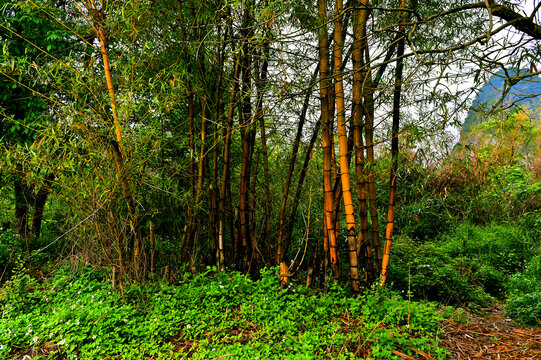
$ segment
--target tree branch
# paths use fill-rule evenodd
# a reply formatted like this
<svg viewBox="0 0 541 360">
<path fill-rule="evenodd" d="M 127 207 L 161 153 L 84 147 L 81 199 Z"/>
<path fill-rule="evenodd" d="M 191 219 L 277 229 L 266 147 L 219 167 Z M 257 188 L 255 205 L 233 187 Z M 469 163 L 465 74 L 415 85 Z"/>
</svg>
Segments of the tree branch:
<svg viewBox="0 0 541 360">
<path fill-rule="evenodd" d="M 497 4 L 492 0 L 487 0 L 490 5 L 489 11 L 491 11 L 493 15 L 507 21 L 514 27 L 518 30 L 528 35 L 537 40 L 541 40 L 541 26 L 533 21 L 533 17 L 527 17 L 520 14 L 514 11 L 510 8 L 506 6 Z"/>
</svg>

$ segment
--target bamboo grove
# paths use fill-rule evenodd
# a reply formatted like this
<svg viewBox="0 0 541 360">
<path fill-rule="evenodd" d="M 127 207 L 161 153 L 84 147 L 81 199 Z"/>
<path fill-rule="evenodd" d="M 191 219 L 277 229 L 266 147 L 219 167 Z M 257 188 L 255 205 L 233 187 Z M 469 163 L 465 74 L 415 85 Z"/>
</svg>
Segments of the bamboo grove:
<svg viewBox="0 0 541 360">
<path fill-rule="evenodd" d="M 13 188 L 15 231 L 25 239 L 29 255 L 40 234 L 46 201 L 56 200 L 69 210 L 57 215 L 58 234 L 51 242 L 70 240 L 63 251 L 110 270 L 116 280 L 143 280 L 156 271 L 171 277 L 180 266 L 196 270 L 203 265 L 237 269 L 256 275 L 262 267 L 279 265 L 284 283 L 301 268 L 307 270 L 309 282 L 322 284 L 329 273 L 335 281 L 348 278 L 355 293 L 378 281 L 384 283 L 390 267 L 400 162 L 444 134 L 445 128 L 461 114 L 466 102 L 460 88 L 453 87 L 476 75 L 476 81 L 506 62 L 524 66 L 527 57 L 536 59 L 541 30 L 532 11 L 529 17 L 517 4 L 463 1 L 449 2 L 330 0 L 201 0 L 25 0 L 2 2 L 2 94 L 1 105 L 2 186 Z M 510 28 L 518 34 L 507 42 L 503 41 Z M 382 158 L 390 159 L 385 167 L 377 166 Z M 376 179 L 388 177 L 385 189 Z"/>
</svg>

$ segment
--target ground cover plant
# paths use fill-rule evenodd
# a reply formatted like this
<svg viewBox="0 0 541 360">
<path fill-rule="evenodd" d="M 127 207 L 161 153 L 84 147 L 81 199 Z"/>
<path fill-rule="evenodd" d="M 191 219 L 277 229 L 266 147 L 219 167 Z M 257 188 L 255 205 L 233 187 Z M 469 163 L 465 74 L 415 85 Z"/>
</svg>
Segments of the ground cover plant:
<svg viewBox="0 0 541 360">
<path fill-rule="evenodd" d="M 358 297 L 350 297 L 340 286 L 334 286 L 324 295 L 296 285 L 279 291 L 278 269 L 262 269 L 260 280 L 255 281 L 237 272 L 215 272 L 210 269 L 200 275 L 185 273 L 177 284 L 169 284 L 159 281 L 144 285 L 125 285 L 123 291 L 111 288 L 110 282 L 104 282 L 103 274 L 90 268 L 66 266 L 54 272 L 51 277 L 40 283 L 26 274 L 20 273 L 5 286 L 0 297 L 3 309 L 0 324 L 0 358 L 7 359 L 23 354 L 35 359 L 142 359 L 177 358 L 206 359 L 226 357 L 237 359 L 345 359 L 354 358 L 397 359 L 403 354 L 429 353 L 436 359 L 445 359 L 446 350 L 438 346 L 438 332 L 444 316 L 450 317 L 454 310 L 437 311 L 434 304 L 410 302 L 384 289 L 371 290 Z"/>
</svg>

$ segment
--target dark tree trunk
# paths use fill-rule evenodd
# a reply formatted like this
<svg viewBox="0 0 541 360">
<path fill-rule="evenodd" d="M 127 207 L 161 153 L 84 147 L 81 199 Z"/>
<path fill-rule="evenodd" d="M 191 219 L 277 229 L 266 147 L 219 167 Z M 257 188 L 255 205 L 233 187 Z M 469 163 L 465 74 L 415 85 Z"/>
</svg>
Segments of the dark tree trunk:
<svg viewBox="0 0 541 360">
<path fill-rule="evenodd" d="M 261 72 L 259 72 L 259 65 L 257 66 L 258 70 L 256 72 L 257 103 L 256 108 L 256 120 L 259 124 L 260 130 L 261 147 L 263 159 L 264 181 L 263 185 L 265 192 L 265 210 L 262 231 L 262 246 L 258 250 L 258 251 L 263 247 L 268 247 L 270 242 L 269 240 L 271 228 L 271 206 L 270 183 L 270 174 L 268 157 L 267 142 L 263 101 L 267 81 L 268 67 L 268 60 L 270 49 L 269 40 L 267 40 L 263 53 L 263 59 L 261 65 Z"/>
<path fill-rule="evenodd" d="M 30 234 L 32 238 L 37 238 L 40 236 L 43 217 L 44 208 L 49 194 L 50 194 L 52 182 L 54 181 L 55 177 L 54 173 L 49 173 L 45 178 L 45 184 L 39 189 L 38 193 L 34 196 L 32 217 Z"/>
<path fill-rule="evenodd" d="M 17 178 L 14 182 L 15 208 L 16 234 L 22 237 L 27 241 L 30 234 L 28 225 L 29 217 L 29 200 L 30 190 L 26 183 L 23 179 Z M 22 169 L 21 165 L 17 165 L 17 169 Z M 27 244 L 27 251 L 29 251 L 28 242 Z"/>
<path fill-rule="evenodd" d="M 402 12 L 402 19 L 399 28 L 399 33 L 404 35 L 399 39 L 397 47 L 397 59 L 395 71 L 395 86 L 393 96 L 393 119 L 392 128 L 391 151 L 390 188 L 387 223 L 386 230 L 385 243 L 382 262 L 381 284 L 385 283 L 389 264 L 393 232 L 396 200 L 396 186 L 398 166 L 399 144 L 400 118 L 400 110 L 404 63 L 402 57 L 405 50 L 405 43 L 406 13 Z M 401 0 L 401 8 L 405 9 L 407 5 L 407 0 Z"/>
<path fill-rule="evenodd" d="M 240 120 L 242 145 L 242 157 L 239 200 L 239 244 L 242 248 L 242 261 L 244 270 L 250 267 L 249 263 L 252 256 L 252 241 L 250 235 L 249 215 L 250 215 L 249 203 L 250 177 L 251 171 L 256 129 L 254 125 L 254 119 L 252 113 L 252 106 L 250 97 L 252 90 L 251 72 L 252 68 L 252 46 L 250 42 L 252 31 L 251 23 L 252 25 L 251 4 L 247 4 L 245 10 L 243 22 L 243 53 L 241 62 L 242 72 L 242 83 L 241 92 L 242 96 Z"/>
</svg>

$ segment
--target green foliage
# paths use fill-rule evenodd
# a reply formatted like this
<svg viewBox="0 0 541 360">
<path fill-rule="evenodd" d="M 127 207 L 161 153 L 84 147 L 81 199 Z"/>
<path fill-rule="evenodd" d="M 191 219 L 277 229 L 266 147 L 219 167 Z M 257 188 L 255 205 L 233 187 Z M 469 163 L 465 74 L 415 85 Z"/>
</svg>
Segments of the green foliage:
<svg viewBox="0 0 541 360">
<path fill-rule="evenodd" d="M 508 294 L 506 308 L 508 315 L 513 318 L 522 323 L 534 325 L 541 325 L 541 255 L 537 255 L 529 261 L 524 271 L 513 275 L 509 280 L 506 287 Z"/>
<path fill-rule="evenodd" d="M 33 237 L 26 239 L 15 232 L 10 225 L 13 220 L 9 217 L 14 213 L 6 214 L 4 218 L 0 218 L 7 221 L 0 221 L 0 285 L 8 280 L 16 269 L 26 268 L 31 271 L 45 270 L 50 264 L 51 260 L 57 259 L 65 243 L 65 240 L 58 231 L 63 217 L 58 206 L 57 199 L 53 199 L 45 208 L 46 219 L 43 223 L 42 228 L 42 234 L 39 238 Z"/>
<path fill-rule="evenodd" d="M 475 140 L 480 158 L 487 158 L 495 163 L 511 165 L 518 160 L 535 157 L 535 149 L 537 140 L 541 134 L 531 116 L 528 112 L 516 107 L 508 111 L 496 113 L 473 128 L 472 131 L 478 139 Z"/>
<path fill-rule="evenodd" d="M 528 165 L 528 154 L 532 155 L 531 148 L 535 143 L 538 132 L 525 114 L 516 110 L 500 116 L 494 116 L 476 129 L 484 136 L 471 146 L 458 147 L 442 166 L 431 170 L 409 161 L 402 169 L 403 186 L 399 191 L 397 218 L 397 237 L 393 245 L 392 263 L 389 278 L 395 288 L 404 291 L 410 287 L 414 298 L 435 300 L 460 304 L 467 303 L 474 307 L 484 306 L 495 299 L 508 299 L 508 313 L 517 320 L 534 324 L 539 315 L 535 307 L 538 288 L 523 289 L 536 278 L 529 272 L 523 272 L 529 260 L 538 255 L 541 236 L 541 217 L 539 211 L 541 204 L 541 184 L 535 174 L 535 169 Z"/>
<path fill-rule="evenodd" d="M 0 282 L 1 282 L 10 276 L 12 270 L 15 266 L 16 261 L 22 256 L 21 252 L 23 251 L 24 247 L 24 239 L 19 236 L 15 236 L 12 230 L 8 228 L 0 227 L 0 263 L 1 265 L 0 272 L 4 275 L 0 277 Z"/>
<path fill-rule="evenodd" d="M 515 295 L 511 296 L 507 299 L 506 310 L 509 316 L 521 323 L 540 326 L 541 322 L 541 290 L 536 290 L 536 291 L 519 295 Z"/>
<path fill-rule="evenodd" d="M 445 359 L 446 351 L 438 346 L 437 335 L 443 316 L 433 304 L 409 303 L 385 289 L 370 290 L 358 298 L 347 298 L 340 287 L 334 285 L 327 295 L 318 295 L 303 287 L 294 287 L 284 290 L 278 290 L 277 268 L 263 269 L 259 281 L 252 281 L 247 276 L 234 272 L 215 273 L 210 269 L 199 275 L 185 274 L 178 284 L 155 283 L 143 285 L 125 285 L 123 294 L 103 281 L 103 273 L 80 266 L 65 266 L 55 272 L 54 276 L 41 285 L 24 273 L 15 276 L 3 290 L 0 297 L 4 310 L 0 325 L 0 357 L 8 359 L 18 349 L 48 349 L 49 358 L 59 355 L 84 359 L 101 359 L 111 357 L 123 359 L 138 359 L 143 357 L 208 359 L 233 354 L 236 359 L 280 359 L 286 358 L 303 359 L 325 358 L 332 359 L 346 359 L 367 356 L 378 359 L 398 358 L 390 351 L 395 350 L 412 355 L 411 348 L 431 353 L 435 358 Z M 444 316 L 451 316 L 446 309 Z"/>
<path fill-rule="evenodd" d="M 393 249 L 393 265 L 389 272 L 389 280 L 394 287 L 404 292 L 410 287 L 413 298 L 418 299 L 436 300 L 446 303 L 462 303 L 467 302 L 486 303 L 490 299 L 480 288 L 473 283 L 470 277 L 472 268 L 470 263 L 464 258 L 454 259 L 439 246 L 433 243 L 417 244 L 408 238 L 400 238 L 395 241 Z"/>
<path fill-rule="evenodd" d="M 458 150 L 440 167 L 432 170 L 423 168 L 421 164 L 407 163 L 402 170 L 402 188 L 399 192 L 396 229 L 400 234 L 418 240 L 431 240 L 446 232 L 452 232 L 457 224 L 468 223 L 483 225 L 499 222 L 528 222 L 533 226 L 521 228 L 529 228 L 532 235 L 540 227 L 536 226 L 540 218 L 538 211 L 541 206 L 541 184 L 527 163 L 515 161 L 499 161 L 497 155 L 501 149 L 495 149 L 495 154 L 483 152 L 477 147 L 465 147 Z"/>
<path fill-rule="evenodd" d="M 523 268 L 526 260 L 530 257 L 534 248 L 534 242 L 526 231 L 518 227 L 514 223 L 502 225 L 494 224 L 481 227 L 467 224 L 459 226 L 452 233 L 442 236 L 441 242 L 443 250 L 450 256 L 454 258 L 465 257 L 476 259 L 479 264 L 488 265 L 492 266 L 506 274 L 511 274 Z"/>
<path fill-rule="evenodd" d="M 418 243 L 408 238 L 402 237 L 395 241 L 393 249 L 393 265 L 390 270 L 389 280 L 399 289 L 407 289 L 409 285 L 415 298 L 457 303 L 472 302 L 484 305 L 494 297 L 502 299 L 505 295 L 505 285 L 510 276 L 524 269 L 525 263 L 536 252 L 536 244 L 529 234 L 528 230 L 511 223 L 506 225 L 489 225 L 481 227 L 467 224 L 458 226 L 455 230 L 443 235 L 435 242 Z"/>
</svg>

